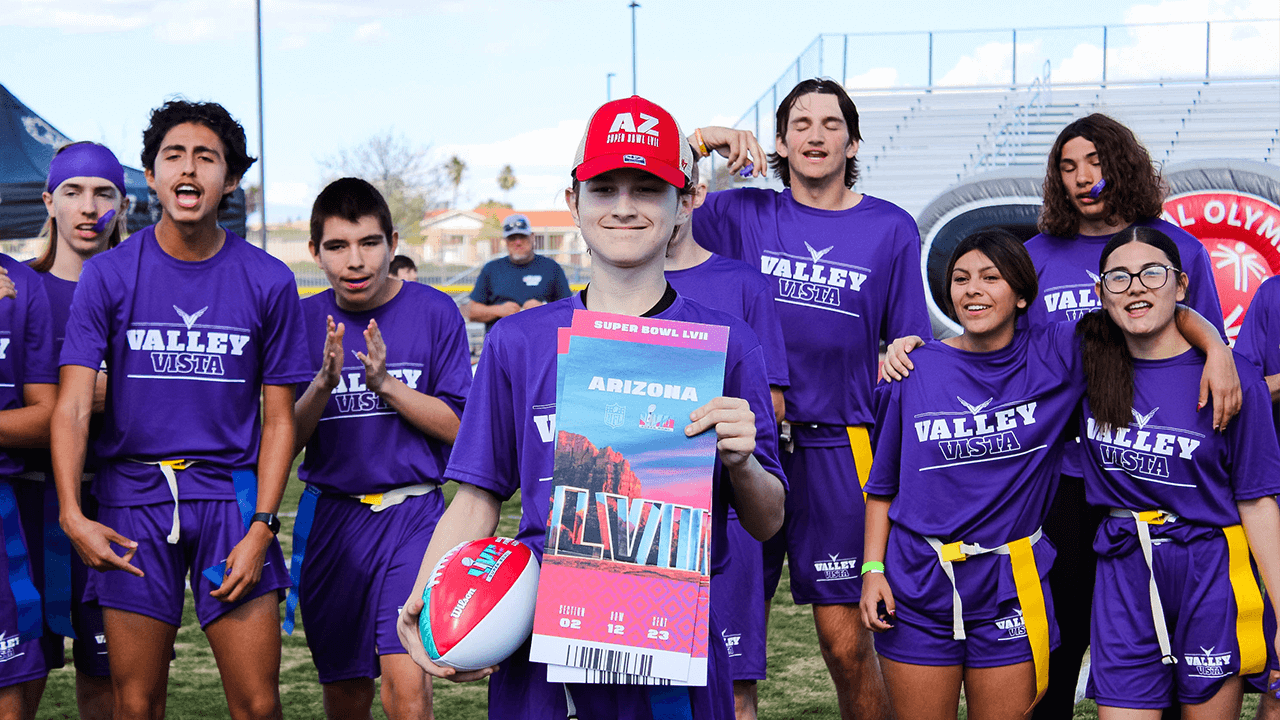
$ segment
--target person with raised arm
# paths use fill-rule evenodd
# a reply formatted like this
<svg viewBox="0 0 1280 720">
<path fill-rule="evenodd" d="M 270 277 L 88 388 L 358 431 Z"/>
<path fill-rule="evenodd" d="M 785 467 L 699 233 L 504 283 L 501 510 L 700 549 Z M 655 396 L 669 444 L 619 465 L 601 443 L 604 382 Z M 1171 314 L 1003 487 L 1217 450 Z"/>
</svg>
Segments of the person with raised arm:
<svg viewBox="0 0 1280 720">
<path fill-rule="evenodd" d="M 855 191 L 860 134 L 857 109 L 839 82 L 815 79 L 801 81 L 777 106 L 775 150 L 767 162 L 786 189 L 741 188 L 710 193 L 692 219 L 695 240 L 710 251 L 755 265 L 770 283 L 783 327 L 790 383 L 785 393 L 785 419 L 793 447 L 782 456 L 791 487 L 783 532 L 765 544 L 766 598 L 773 598 L 786 555 L 793 599 L 799 604 L 812 604 L 821 653 L 835 685 L 842 719 L 883 720 L 889 717 L 888 702 L 871 638 L 859 620 L 860 587 L 857 570 L 863 559 L 863 490 L 872 462 L 869 432 L 874 413 L 872 397 L 881 342 L 908 335 L 926 335 L 930 329 L 919 262 L 920 237 L 912 216 L 890 202 Z M 715 152 L 727 157 L 730 171 L 762 175 L 766 170 L 764 153 L 750 132 L 703 126 L 688 138 L 703 155 Z"/>
</svg>

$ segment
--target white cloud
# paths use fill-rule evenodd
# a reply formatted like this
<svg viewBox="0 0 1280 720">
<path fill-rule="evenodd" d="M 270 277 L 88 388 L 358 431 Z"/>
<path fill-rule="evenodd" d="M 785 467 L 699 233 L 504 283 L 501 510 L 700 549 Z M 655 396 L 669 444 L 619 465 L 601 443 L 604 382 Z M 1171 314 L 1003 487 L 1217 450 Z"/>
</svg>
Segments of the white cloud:
<svg viewBox="0 0 1280 720">
<path fill-rule="evenodd" d="M 1134 5 L 1123 15 L 1129 26 L 1112 26 L 1105 54 L 1108 81 L 1203 77 L 1205 70 L 1206 21 L 1212 22 L 1209 44 L 1212 77 L 1251 77 L 1280 74 L 1280 31 L 1275 20 L 1249 23 L 1223 21 L 1275 16 L 1275 0 L 1164 0 L 1158 3 Z M 938 82 L 942 85 L 999 85 L 1011 82 L 1011 42 L 990 42 L 962 57 Z M 1052 81 L 1058 83 L 1101 81 L 1104 51 L 1099 39 L 1074 44 L 1069 57 L 1052 57 Z M 1020 67 L 1037 67 L 1044 60 L 1042 39 L 1018 43 L 1018 63 Z M 1019 81 L 1028 82 L 1021 71 Z M 856 86 L 856 77 L 847 82 Z"/>
<path fill-rule="evenodd" d="M 1013 80 L 1012 69 L 1013 44 L 1009 42 L 989 42 L 978 47 L 970 54 L 961 57 L 957 64 L 947 71 L 936 84 L 944 86 L 996 85 L 1007 84 Z M 1017 43 L 1018 63 L 1026 68 L 1038 56 L 1041 42 L 1037 41 Z"/>
<path fill-rule="evenodd" d="M 846 78 L 844 85 L 850 88 L 885 88 L 899 85 L 899 73 L 897 69 L 892 67 L 878 67 L 858 75 Z"/>
<path fill-rule="evenodd" d="M 521 166 L 568 165 L 572 159 L 586 124 L 584 119 L 561 120 L 555 127 L 533 129 L 514 136 L 489 143 L 464 145 L 443 145 L 438 148 L 439 155 L 445 159 L 456 154 L 469 164 L 477 167 L 490 166 L 497 168 L 510 163 L 518 172 Z"/>
<path fill-rule="evenodd" d="M 7 0 L 0 16 L 0 26 L 57 28 L 70 33 L 101 33 L 153 28 L 157 40 L 174 44 L 215 41 L 254 33 L 252 0 L 56 0 Z M 440 0 L 425 3 L 421 0 L 366 0 L 356 3 L 333 0 L 274 0 L 263 4 L 263 24 L 268 28 L 287 28 L 291 37 L 328 31 L 338 24 L 363 23 L 356 31 L 377 34 L 378 19 L 450 8 L 451 4 Z M 296 47 L 296 41 L 286 40 L 286 47 Z"/>
<path fill-rule="evenodd" d="M 284 37 L 280 43 L 280 49 L 287 51 L 301 49 L 307 45 L 307 40 L 306 36 L 298 34 L 291 34 Z"/>
<path fill-rule="evenodd" d="M 381 22 L 375 21 L 360 25 L 355 30 L 353 34 L 353 39 L 358 42 L 365 43 L 371 43 L 390 36 L 384 28 Z"/>
</svg>

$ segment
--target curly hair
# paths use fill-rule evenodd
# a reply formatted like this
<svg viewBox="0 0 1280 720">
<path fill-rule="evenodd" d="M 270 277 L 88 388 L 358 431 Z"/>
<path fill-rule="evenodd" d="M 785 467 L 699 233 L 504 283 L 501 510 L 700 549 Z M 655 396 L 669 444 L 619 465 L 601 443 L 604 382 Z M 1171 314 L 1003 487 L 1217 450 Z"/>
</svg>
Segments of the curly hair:
<svg viewBox="0 0 1280 720">
<path fill-rule="evenodd" d="M 229 178 L 241 179 L 257 159 L 248 155 L 245 130 L 221 104 L 209 102 L 192 103 L 181 99 L 172 99 L 152 111 L 149 125 L 143 133 L 143 147 L 141 159 L 144 168 L 154 173 L 154 164 L 164 138 L 170 129 L 183 123 L 193 123 L 207 127 L 219 137 L 224 146 Z"/>
<path fill-rule="evenodd" d="M 1064 185 L 1059 165 L 1065 143 L 1080 136 L 1094 144 L 1101 164 L 1102 176 L 1108 181 L 1100 197 L 1106 204 L 1108 225 L 1131 224 L 1139 219 L 1160 216 L 1167 187 L 1148 152 L 1129 128 L 1106 115 L 1095 113 L 1068 124 L 1058 136 L 1049 154 L 1043 188 L 1043 206 L 1037 223 L 1040 231 L 1048 235 L 1069 238 L 1079 233 L 1080 214 L 1071 201 L 1070 192 Z"/>
<path fill-rule="evenodd" d="M 858 112 L 854 103 L 839 83 L 830 79 L 811 78 L 798 83 L 779 104 L 776 112 L 775 123 L 777 141 L 785 141 L 785 132 L 789 122 L 790 111 L 801 96 L 808 94 L 826 94 L 835 96 L 848 130 L 849 142 L 861 141 Z M 767 155 L 769 165 L 785 187 L 790 187 L 790 168 L 787 159 L 775 152 Z M 844 183 L 847 188 L 852 188 L 858 177 L 857 161 L 855 157 L 846 159 Z"/>
</svg>

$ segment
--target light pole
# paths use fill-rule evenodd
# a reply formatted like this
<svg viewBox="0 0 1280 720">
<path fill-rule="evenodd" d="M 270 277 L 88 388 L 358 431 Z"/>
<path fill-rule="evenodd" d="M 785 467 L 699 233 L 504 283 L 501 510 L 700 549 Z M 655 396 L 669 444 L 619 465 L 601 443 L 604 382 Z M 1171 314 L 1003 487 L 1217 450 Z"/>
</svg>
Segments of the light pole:
<svg viewBox="0 0 1280 720">
<path fill-rule="evenodd" d="M 632 27 L 632 75 L 633 85 L 632 89 L 633 95 L 637 95 L 636 70 L 636 29 L 635 12 L 636 8 L 640 7 L 639 3 L 632 0 L 629 5 L 631 9 Z"/>
<path fill-rule="evenodd" d="M 257 81 L 258 103 L 259 141 L 259 156 L 258 160 L 260 180 L 259 201 L 259 207 L 262 225 L 261 232 L 261 247 L 265 250 L 267 246 L 267 223 L 265 181 L 265 153 L 263 95 L 263 81 L 261 0 L 255 0 L 257 52 Z"/>
<path fill-rule="evenodd" d="M 612 72 L 611 72 L 607 74 L 607 101 L 611 101 L 612 97 L 611 92 L 611 82 L 612 78 L 617 74 Z"/>
</svg>

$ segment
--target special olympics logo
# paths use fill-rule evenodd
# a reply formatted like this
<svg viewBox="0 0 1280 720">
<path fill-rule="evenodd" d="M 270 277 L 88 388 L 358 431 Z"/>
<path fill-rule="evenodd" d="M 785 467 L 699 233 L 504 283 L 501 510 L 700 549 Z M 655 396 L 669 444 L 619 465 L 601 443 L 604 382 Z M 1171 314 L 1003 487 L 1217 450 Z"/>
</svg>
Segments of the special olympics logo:
<svg viewBox="0 0 1280 720">
<path fill-rule="evenodd" d="M 1280 208 L 1266 199 L 1234 191 L 1196 191 L 1169 198 L 1164 204 L 1164 220 L 1181 227 L 1199 240 L 1209 253 L 1228 337 L 1233 340 L 1238 333 L 1241 321 L 1259 285 L 1273 275 L 1280 274 L 1280 253 L 1275 246 L 1280 240 Z"/>
</svg>

